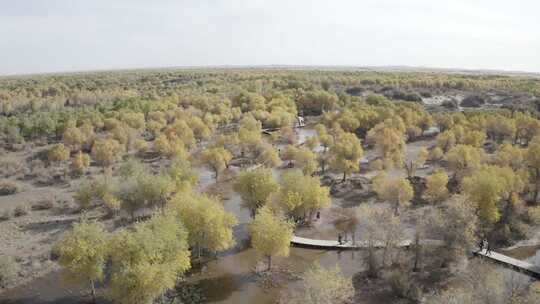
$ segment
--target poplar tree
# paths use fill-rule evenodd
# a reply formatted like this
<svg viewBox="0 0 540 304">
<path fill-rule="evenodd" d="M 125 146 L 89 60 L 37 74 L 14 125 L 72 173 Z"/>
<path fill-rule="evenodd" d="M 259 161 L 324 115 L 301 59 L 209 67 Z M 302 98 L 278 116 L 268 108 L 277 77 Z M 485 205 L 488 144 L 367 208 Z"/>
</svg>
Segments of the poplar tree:
<svg viewBox="0 0 540 304">
<path fill-rule="evenodd" d="M 214 252 L 224 251 L 231 248 L 235 243 L 233 235 L 233 228 L 238 222 L 234 215 L 225 211 L 222 203 L 215 198 L 204 195 L 190 194 L 181 193 L 172 200 L 169 205 L 169 210 L 175 212 L 187 229 L 189 234 L 189 242 L 197 251 L 197 255 L 200 259 L 202 248 Z"/>
<path fill-rule="evenodd" d="M 190 267 L 190 253 L 188 249 L 188 234 L 182 224 L 174 216 L 162 216 L 158 215 L 145 222 L 136 224 L 133 231 L 124 230 L 113 236 L 109 243 L 111 258 L 111 271 L 108 295 L 110 299 L 119 304 L 145 304 L 150 303 L 162 295 L 168 290 L 173 288 L 178 281 Z"/>
<path fill-rule="evenodd" d="M 428 202 L 433 203 L 444 201 L 448 195 L 448 191 L 447 187 L 449 179 L 448 175 L 442 170 L 438 170 L 431 175 L 426 178 L 426 188 L 424 192 L 423 196 Z"/>
<path fill-rule="evenodd" d="M 321 186 L 318 178 L 304 175 L 300 170 L 293 170 L 284 173 L 280 182 L 281 186 L 277 200 L 280 205 L 288 215 L 296 219 L 301 218 L 311 220 L 316 211 L 330 206 L 331 201 L 328 187 Z"/>
<path fill-rule="evenodd" d="M 64 269 L 64 278 L 68 283 L 77 284 L 86 284 L 90 287 L 93 300 L 95 303 L 95 283 L 103 281 L 105 275 L 104 271 L 108 253 L 107 250 L 108 234 L 105 230 L 103 224 L 83 218 L 81 222 L 74 224 L 73 229 L 65 234 L 63 238 L 56 244 L 53 250 L 59 257 L 58 262 Z"/>
<path fill-rule="evenodd" d="M 330 155 L 329 165 L 331 169 L 337 172 L 343 173 L 342 181 L 344 182 L 349 174 L 360 171 L 360 160 L 363 155 L 363 151 L 361 143 L 357 136 L 354 133 L 338 132 L 334 142 L 329 151 Z"/>
<path fill-rule="evenodd" d="M 272 265 L 272 257 L 280 256 L 285 257 L 289 255 L 289 251 L 290 243 L 293 237 L 294 224 L 286 220 L 279 215 L 274 214 L 268 206 L 264 206 L 258 210 L 257 214 L 252 222 L 249 226 L 249 230 L 251 238 L 251 243 L 254 249 L 263 254 L 267 258 L 268 270 L 270 270 Z"/>
<path fill-rule="evenodd" d="M 274 177 L 271 170 L 266 168 L 258 168 L 254 170 L 243 171 L 238 174 L 233 184 L 233 190 L 239 193 L 242 199 L 242 206 L 250 210 L 251 216 L 254 217 L 258 209 L 268 203 L 272 194 L 278 191 L 279 185 L 277 181 Z"/>
</svg>

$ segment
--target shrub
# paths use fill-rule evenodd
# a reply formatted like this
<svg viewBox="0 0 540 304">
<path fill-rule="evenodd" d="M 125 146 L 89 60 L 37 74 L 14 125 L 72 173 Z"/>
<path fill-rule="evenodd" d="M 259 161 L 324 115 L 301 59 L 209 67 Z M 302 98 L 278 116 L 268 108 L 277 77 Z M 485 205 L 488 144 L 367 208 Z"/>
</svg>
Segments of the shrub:
<svg viewBox="0 0 540 304">
<path fill-rule="evenodd" d="M 148 152 L 150 148 L 150 146 L 148 142 L 144 140 L 140 139 L 135 141 L 135 149 L 136 149 L 138 154 L 141 155 L 142 155 Z"/>
<path fill-rule="evenodd" d="M 7 180 L 4 180 L 0 181 L 0 195 L 9 195 L 17 193 L 20 190 L 18 185 L 15 183 L 11 181 Z"/>
<path fill-rule="evenodd" d="M 92 188 L 92 184 L 87 183 L 82 185 L 81 186 L 74 195 L 74 201 L 78 204 L 80 208 L 84 209 L 88 209 L 91 205 L 93 201 L 94 197 L 94 192 Z"/>
<path fill-rule="evenodd" d="M 28 214 L 29 213 L 29 209 L 28 206 L 24 205 L 19 205 L 21 206 L 17 206 L 14 210 L 14 216 L 17 217 L 23 216 Z"/>
<path fill-rule="evenodd" d="M 119 142 L 113 139 L 99 139 L 94 142 L 92 149 L 92 155 L 98 164 L 104 167 L 107 167 L 111 165 L 121 156 L 122 148 Z"/>
<path fill-rule="evenodd" d="M 103 196 L 103 202 L 105 206 L 109 211 L 109 212 L 114 214 L 114 213 L 118 212 L 121 208 L 121 201 L 113 195 L 108 193 Z"/>
<path fill-rule="evenodd" d="M 82 153 L 79 151 L 76 156 L 72 159 L 71 166 L 72 171 L 76 174 L 78 175 L 82 175 L 89 166 L 90 164 L 90 157 L 88 154 Z"/>
<path fill-rule="evenodd" d="M 31 209 L 34 210 L 38 211 L 39 210 L 48 210 L 53 208 L 55 203 L 53 199 L 51 198 L 47 199 L 45 199 L 36 203 L 32 205 Z"/>
<path fill-rule="evenodd" d="M 444 155 L 444 153 L 442 149 L 438 147 L 435 147 L 433 150 L 432 149 L 428 158 L 432 161 L 436 161 L 442 159 L 442 158 Z"/>
<path fill-rule="evenodd" d="M 527 211 L 528 220 L 533 224 L 537 225 L 540 224 L 540 206 L 535 206 L 537 207 L 530 207 Z"/>
<path fill-rule="evenodd" d="M 19 265 L 13 257 L 9 256 L 0 255 L 0 286 L 4 286 L 14 280 L 19 270 Z"/>
<path fill-rule="evenodd" d="M 62 144 L 57 144 L 48 151 L 48 160 L 51 162 L 64 161 L 68 159 L 69 159 L 70 151 Z"/>
</svg>

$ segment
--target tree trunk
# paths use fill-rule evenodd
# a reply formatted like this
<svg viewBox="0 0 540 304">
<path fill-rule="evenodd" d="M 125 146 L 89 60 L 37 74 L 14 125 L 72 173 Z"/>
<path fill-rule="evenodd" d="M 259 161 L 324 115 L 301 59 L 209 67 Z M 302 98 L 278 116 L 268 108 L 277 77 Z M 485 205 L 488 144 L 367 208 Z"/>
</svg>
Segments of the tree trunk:
<svg viewBox="0 0 540 304">
<path fill-rule="evenodd" d="M 272 264 L 272 260 L 271 255 L 267 255 L 268 269 L 266 270 L 270 271 L 271 269 Z"/>
<path fill-rule="evenodd" d="M 415 272 L 419 270 L 418 267 L 420 256 L 420 240 L 418 236 L 415 236 L 415 254 L 414 263 L 413 272 Z"/>
<path fill-rule="evenodd" d="M 537 201 L 538 194 L 540 189 L 540 169 L 536 169 L 536 181 L 535 190 L 534 192 L 533 203 L 536 203 Z"/>
<path fill-rule="evenodd" d="M 93 280 L 90 280 L 91 289 L 92 303 L 96 303 L 96 296 L 95 285 Z"/>
<path fill-rule="evenodd" d="M 383 268 L 386 267 L 386 262 L 388 250 L 389 245 L 388 242 L 386 242 L 383 250 L 382 266 Z"/>
<path fill-rule="evenodd" d="M 373 278 L 374 278 L 377 276 L 376 269 L 375 260 L 374 262 L 373 246 L 372 241 L 368 241 L 368 275 Z"/>
<path fill-rule="evenodd" d="M 344 171 L 343 176 L 342 182 L 345 182 L 346 180 L 346 171 L 345 173 Z"/>
<path fill-rule="evenodd" d="M 413 161 L 411 160 L 409 164 L 405 164 L 406 174 L 407 172 L 407 177 L 411 178 L 410 177 L 412 176 L 413 166 Z"/>
</svg>

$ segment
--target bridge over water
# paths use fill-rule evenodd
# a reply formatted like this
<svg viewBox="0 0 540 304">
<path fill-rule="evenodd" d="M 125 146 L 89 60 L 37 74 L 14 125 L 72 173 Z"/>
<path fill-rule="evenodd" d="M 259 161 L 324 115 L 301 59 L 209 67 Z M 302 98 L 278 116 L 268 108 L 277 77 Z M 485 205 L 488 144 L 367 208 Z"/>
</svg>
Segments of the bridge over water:
<svg viewBox="0 0 540 304">
<path fill-rule="evenodd" d="M 358 241 L 354 243 L 350 241 L 339 243 L 338 241 L 314 239 L 296 236 L 295 235 L 291 241 L 291 245 L 299 247 L 328 250 L 359 250 L 368 248 L 369 244 L 365 241 Z M 511 268 L 540 280 L 540 266 L 524 261 L 520 260 L 492 251 L 488 254 L 485 249 L 481 251 L 476 250 L 472 252 L 474 255 L 486 258 L 498 264 Z M 437 240 L 423 240 L 421 244 L 428 245 L 441 245 L 443 241 Z M 409 247 L 414 244 L 412 240 L 405 240 L 397 244 L 398 247 Z M 370 245 L 376 248 L 381 248 L 385 246 L 384 242 L 377 241 Z"/>
</svg>

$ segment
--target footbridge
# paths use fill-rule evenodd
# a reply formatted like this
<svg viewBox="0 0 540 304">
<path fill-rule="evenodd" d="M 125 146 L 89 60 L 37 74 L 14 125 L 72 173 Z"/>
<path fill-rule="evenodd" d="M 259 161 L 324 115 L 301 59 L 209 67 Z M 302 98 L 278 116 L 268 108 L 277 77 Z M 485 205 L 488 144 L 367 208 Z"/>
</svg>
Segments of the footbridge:
<svg viewBox="0 0 540 304">
<path fill-rule="evenodd" d="M 386 246 L 385 242 L 378 241 L 370 243 L 367 241 L 359 241 L 353 242 L 352 240 L 339 242 L 339 241 L 315 239 L 294 236 L 291 242 L 292 246 L 315 249 L 330 250 L 358 250 L 365 249 L 369 247 L 382 248 Z M 540 280 L 540 266 L 524 261 L 513 258 L 493 251 L 481 250 L 477 249 L 471 252 L 473 255 L 488 259 L 496 263 L 523 273 Z M 424 240 L 420 243 L 424 245 L 432 245 L 436 246 L 444 244 L 439 240 Z M 412 240 L 403 240 L 397 244 L 397 247 L 403 247 L 407 248 L 414 244 Z"/>
</svg>

